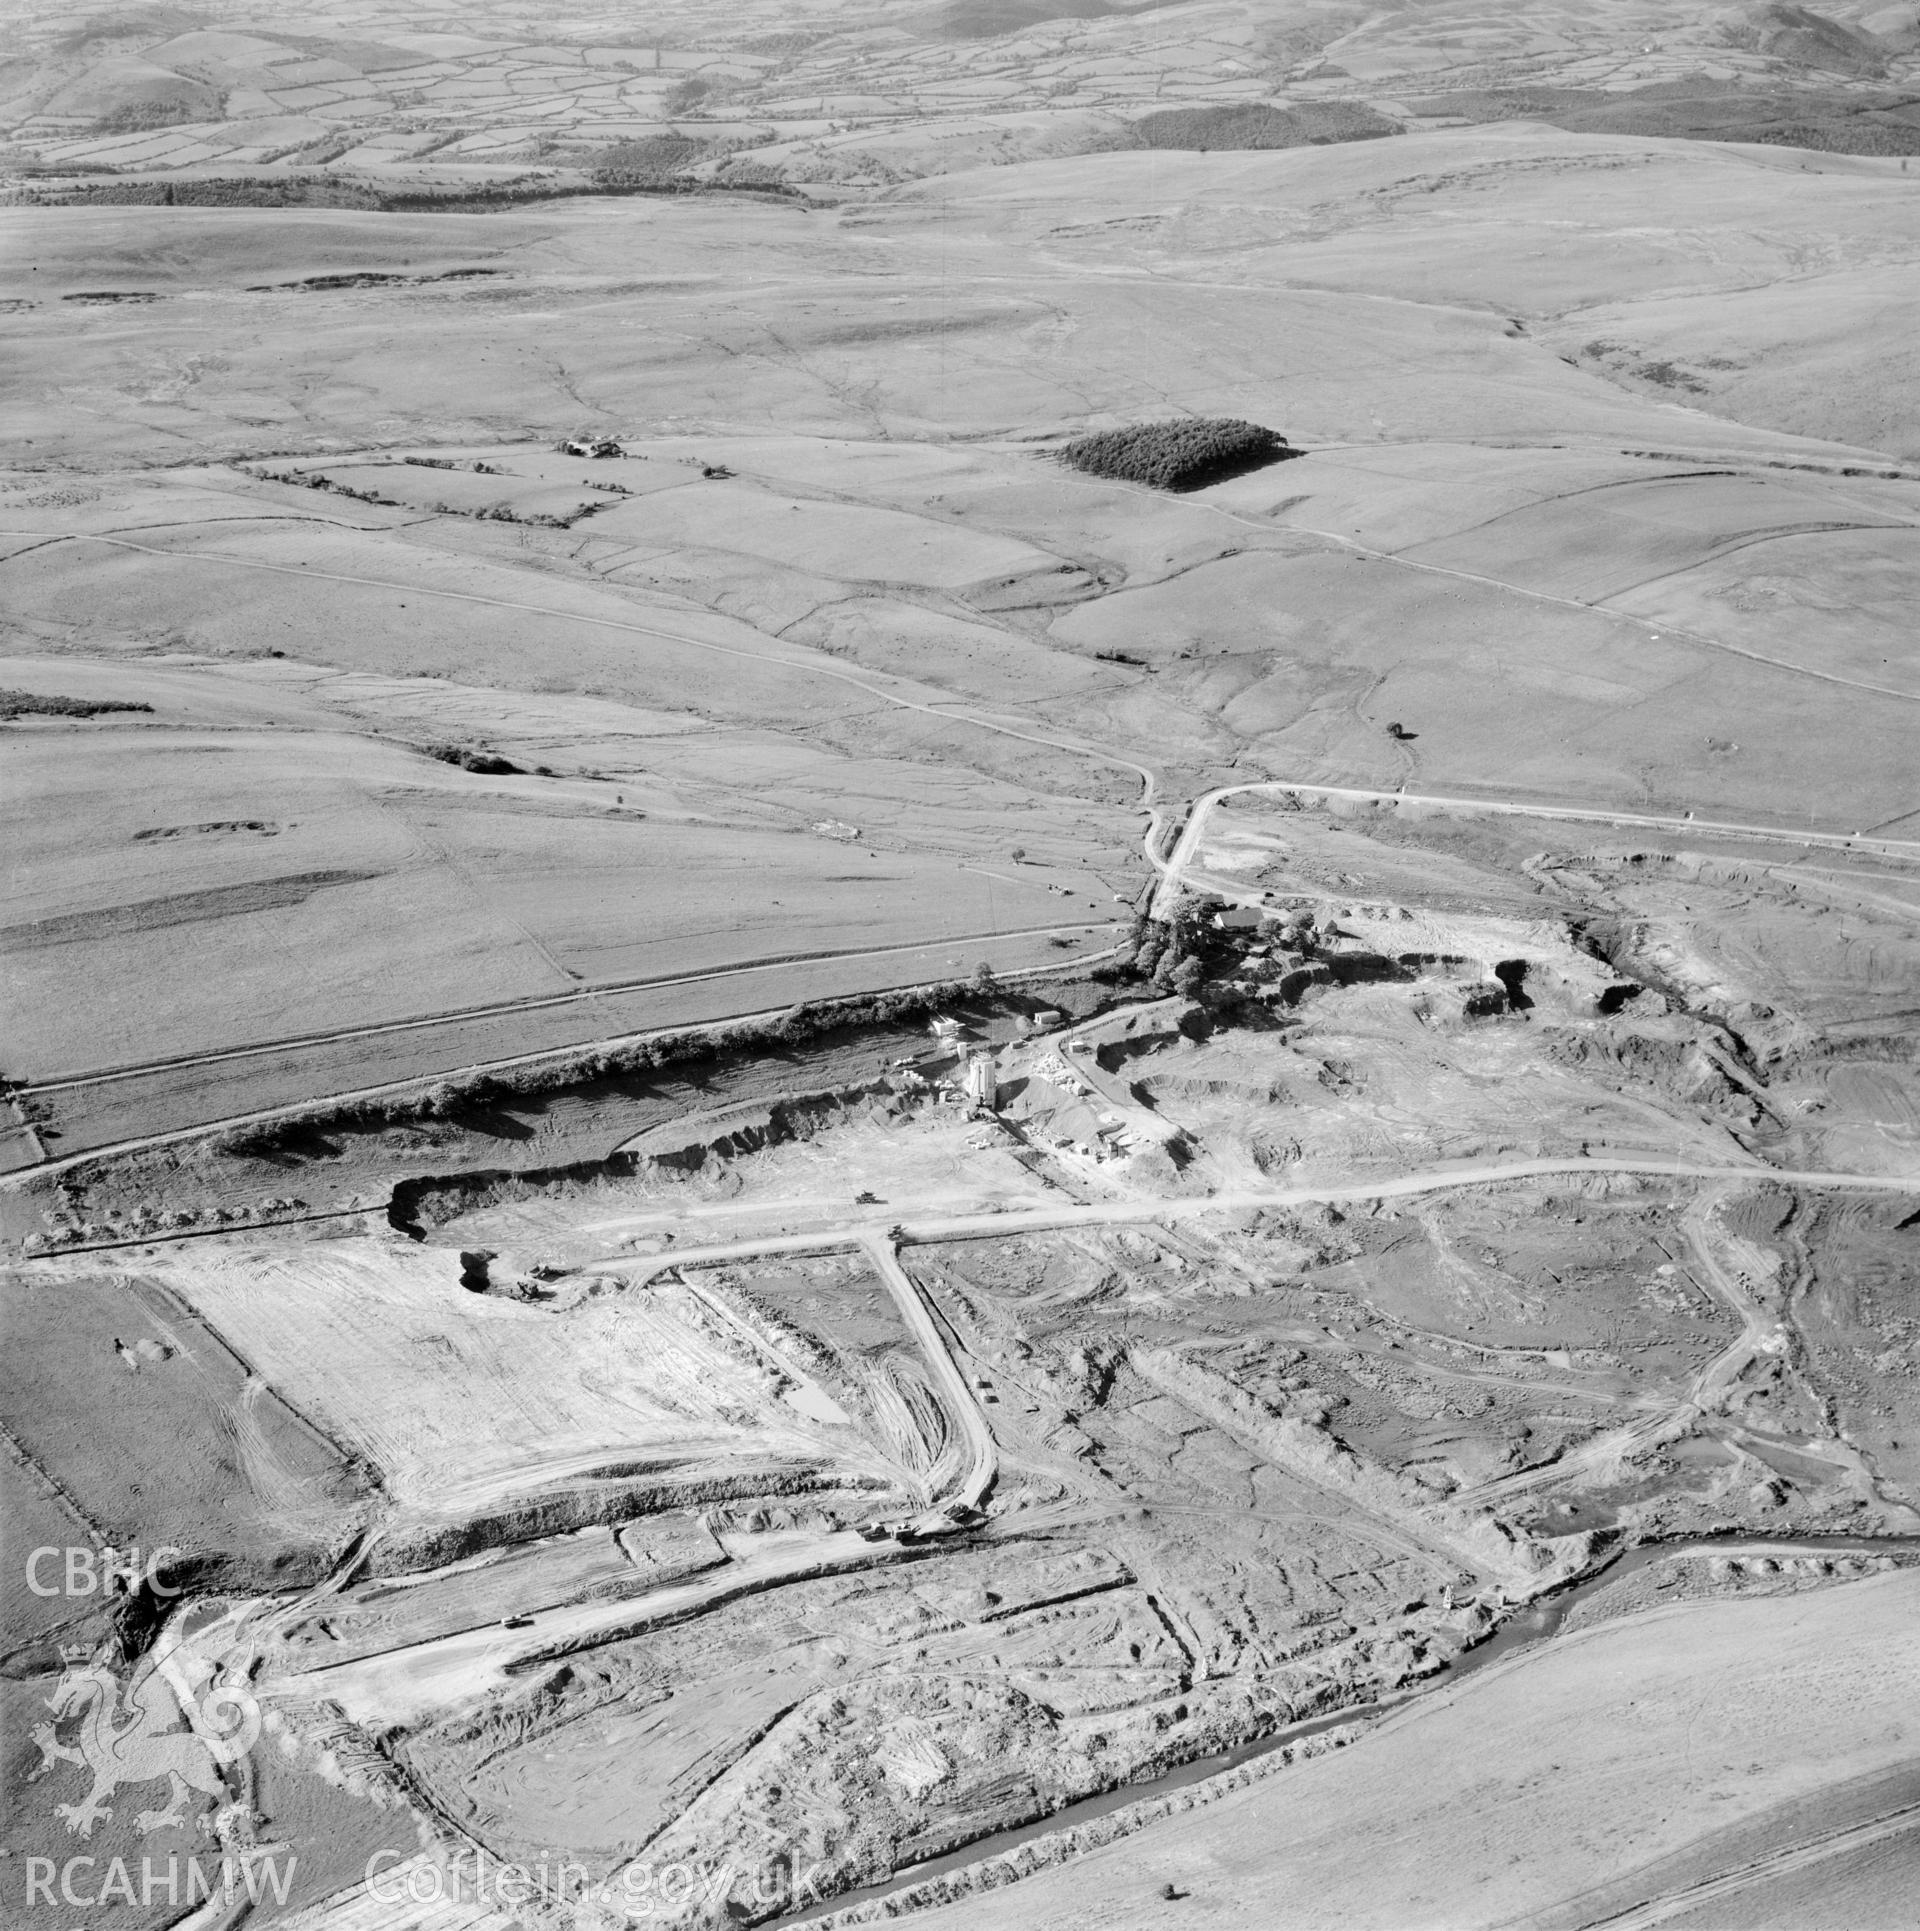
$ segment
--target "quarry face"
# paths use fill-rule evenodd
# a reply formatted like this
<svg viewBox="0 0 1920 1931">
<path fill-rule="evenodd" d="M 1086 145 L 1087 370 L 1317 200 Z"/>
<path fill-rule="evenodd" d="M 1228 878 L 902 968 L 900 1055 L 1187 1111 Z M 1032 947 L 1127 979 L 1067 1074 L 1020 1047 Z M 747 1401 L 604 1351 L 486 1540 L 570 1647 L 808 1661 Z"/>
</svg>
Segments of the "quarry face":
<svg viewBox="0 0 1920 1931">
<path fill-rule="evenodd" d="M 618 7 L 216 0 L 91 12 L 14 1 L 0 79 L 0 325 L 13 375 L 0 493 L 0 807 L 7 820 L 0 1062 L 0 1922 L 34 1931 L 625 1931 L 772 1924 L 1443 1931 L 1514 1925 L 1897 1931 L 1920 1894 L 1920 679 L 1920 444 L 1910 327 L 1920 246 L 1920 21 L 1910 7 L 1345 5 L 1339 0 Z"/>
</svg>

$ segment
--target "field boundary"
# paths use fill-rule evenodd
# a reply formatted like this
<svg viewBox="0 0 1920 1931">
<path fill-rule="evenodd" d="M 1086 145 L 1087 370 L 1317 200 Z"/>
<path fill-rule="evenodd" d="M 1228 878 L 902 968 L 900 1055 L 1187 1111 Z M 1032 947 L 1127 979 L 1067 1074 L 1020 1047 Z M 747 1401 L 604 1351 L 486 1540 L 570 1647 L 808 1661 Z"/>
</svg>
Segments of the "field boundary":
<svg viewBox="0 0 1920 1931">
<path fill-rule="evenodd" d="M 447 1080 L 514 1067 L 543 1064 L 663 1038 L 697 1037 L 753 1022 L 776 1020 L 792 1008 L 786 1004 L 725 1015 L 693 1025 L 656 1027 L 410 1077 L 403 1080 L 321 1095 L 284 1106 L 224 1117 L 160 1134 L 105 1144 L 37 1165 L 0 1173 L 0 1191 L 17 1188 L 92 1164 L 147 1150 L 181 1144 L 236 1129 L 299 1121 L 337 1106 L 427 1090 Z M 1116 956 L 1119 946 L 1056 963 L 995 973 L 996 986 L 1061 976 Z M 921 981 L 885 990 L 909 995 L 929 991 L 946 981 Z"/>
<path fill-rule="evenodd" d="M 652 990 L 663 990 L 788 966 L 929 950 L 946 945 L 977 945 L 1003 939 L 1092 932 L 1114 924 L 1111 919 L 1069 924 L 1014 928 L 985 935 L 974 934 L 893 945 L 786 953 L 706 971 L 600 984 L 570 992 L 526 995 L 520 998 L 362 1026 L 288 1036 L 270 1041 L 13 1083 L 6 1090 L 13 1095 L 36 1095 L 307 1048 L 520 1013 L 541 1011 Z M 1042 968 L 1020 968 L 998 976 L 1010 978 Z"/>
</svg>

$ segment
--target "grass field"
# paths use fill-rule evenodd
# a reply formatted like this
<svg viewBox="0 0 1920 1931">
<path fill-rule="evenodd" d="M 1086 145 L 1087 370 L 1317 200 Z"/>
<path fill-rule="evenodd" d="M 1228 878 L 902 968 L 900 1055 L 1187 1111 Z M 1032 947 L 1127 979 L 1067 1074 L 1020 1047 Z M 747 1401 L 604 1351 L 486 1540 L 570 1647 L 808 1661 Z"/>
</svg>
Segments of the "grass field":
<svg viewBox="0 0 1920 1931">
<path fill-rule="evenodd" d="M 37 1648 L 44 1659 L 56 1643 L 97 1634 L 112 1610 L 97 1594 L 77 1600 L 64 1597 L 64 1549 L 92 1545 L 86 1520 L 39 1469 L 11 1446 L 0 1464 L 0 1503 L 4 1503 L 10 1558 L 4 1580 L 0 1582 L 0 1645 L 9 1659 L 22 1659 Z M 34 1550 L 44 1548 L 63 1553 L 47 1558 L 29 1575 Z"/>
<path fill-rule="evenodd" d="M 11 1277 L 3 1282 L 8 1337 L 0 1402 L 27 1455 L 50 1471 L 114 1547 L 173 1545 L 182 1569 L 229 1587 L 293 1586 L 316 1579 L 367 1518 L 370 1487 L 349 1443 L 336 1445 L 297 1404 L 291 1408 L 246 1352 L 247 1340 L 210 1327 L 154 1280 L 78 1272 L 62 1279 Z"/>
<path fill-rule="evenodd" d="M 32 539 L 3 567 L 47 645 L 82 606 L 93 655 L 16 659 L 9 678 L 65 696 L 153 704 L 151 713 L 13 725 L 30 796 L 88 798 L 89 811 L 30 812 L 6 948 L 27 1015 L 10 1073 L 47 1076 L 834 950 L 869 955 L 735 987 L 552 1009 L 522 1038 L 481 1020 L 399 1041 L 400 1064 L 426 1071 L 803 996 L 1047 958 L 1041 927 L 1094 929 L 1130 878 L 1127 762 L 1204 770 L 1238 754 L 1285 775 L 1476 786 L 1537 797 L 1866 826 L 1908 809 L 1903 713 L 1858 705 L 1858 688 L 1904 692 L 1914 673 L 1899 621 L 1915 486 L 1715 455 L 1691 468 L 1588 448 L 1532 452 L 1439 442 L 1329 451 L 1169 503 L 1041 466 L 1020 449 L 717 435 L 630 443 L 628 460 L 589 466 L 523 445 L 446 455 L 502 474 L 388 465 L 425 502 L 444 480 L 551 492 L 570 461 L 587 484 L 634 472 L 639 492 L 565 537 L 450 513 L 402 526 L 289 519 L 288 499 L 389 519 L 393 513 L 216 469 L 119 487 L 79 520 L 138 532 L 103 543 Z M 336 1089 L 374 1084 L 382 1053 L 328 1050 L 99 1094 L 124 1125 L 91 1124 L 88 1095 L 60 1104 L 61 1151 L 255 1108 L 331 1065 Z M 487 778 L 420 755 L 442 744 L 506 759 L 521 774 Z"/>
<path fill-rule="evenodd" d="M 1034 864 L 1014 865 L 1002 825 L 1023 800 L 1004 783 L 965 775 L 928 787 L 900 762 L 828 755 L 680 715 L 666 725 L 603 703 L 588 742 L 552 743 L 536 724 L 435 682 L 342 692 L 358 731 L 342 731 L 329 684 L 288 688 L 204 666 L 172 672 L 90 665 L 67 683 L 141 687 L 157 702 L 150 729 L 114 731 L 113 721 L 17 728 L 15 769 L 43 801 L 87 799 L 87 811 L 38 809 L 20 818 L 12 915 L 0 938 L 16 996 L 37 1021 L 16 1033 L 9 1073 L 45 1076 L 637 980 L 667 978 L 816 953 L 889 954 L 851 968 L 854 985 L 954 976 L 938 942 L 1105 921 L 1110 893 L 1085 868 L 1110 859 L 1100 812 L 1067 804 L 1035 838 Z M 618 1009 L 573 1015 L 555 1041 L 677 1023 L 690 1008 L 627 997 Z M 480 777 L 422 755 L 423 744 L 503 740 L 526 776 Z M 806 996 L 822 981 L 802 968 L 795 979 L 764 978 L 713 1012 L 756 1010 Z M 439 1066 L 539 1049 L 539 1034 L 509 1034 L 494 1053 L 466 1045 Z M 1044 944 L 1014 939 L 1000 961 L 1026 963 Z M 93 1002 L 69 997 L 83 955 Z M 610 760 L 583 774 L 582 748 Z M 539 755 L 568 760 L 532 776 Z"/>
</svg>

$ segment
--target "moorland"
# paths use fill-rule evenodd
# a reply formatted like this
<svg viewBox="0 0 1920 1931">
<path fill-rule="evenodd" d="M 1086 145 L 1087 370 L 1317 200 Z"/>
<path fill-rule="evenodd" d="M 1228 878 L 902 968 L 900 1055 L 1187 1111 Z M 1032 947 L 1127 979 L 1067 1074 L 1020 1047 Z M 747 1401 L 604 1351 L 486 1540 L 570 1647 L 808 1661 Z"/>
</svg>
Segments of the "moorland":
<svg viewBox="0 0 1920 1931">
<path fill-rule="evenodd" d="M 189 1914 L 196 1931 L 879 1920 L 1074 1925 L 1899 1925 L 1920 1837 L 1909 1622 L 1920 1551 L 1920 807 L 1915 283 L 1920 15 L 1910 6 L 1528 5 L 962 0 L 524 8 L 417 0 L 205 0 L 92 11 L 0 6 L 0 329 L 14 374 L 0 506 L 0 733 L 7 831 L 0 1181 L 6 1921 L 146 1931 L 181 1912 L 98 1883 L 113 1860 L 200 1855 L 283 1875 Z M 255 1713 L 259 1740 L 191 1789 L 132 1783 L 85 1811 L 89 1697 L 145 1710 L 189 1752 L 216 1694 Z M 118 1595 L 44 1593 L 22 1552 L 140 1546 L 173 1561 Z M 94 1857 L 86 1908 L 29 1878 Z"/>
</svg>

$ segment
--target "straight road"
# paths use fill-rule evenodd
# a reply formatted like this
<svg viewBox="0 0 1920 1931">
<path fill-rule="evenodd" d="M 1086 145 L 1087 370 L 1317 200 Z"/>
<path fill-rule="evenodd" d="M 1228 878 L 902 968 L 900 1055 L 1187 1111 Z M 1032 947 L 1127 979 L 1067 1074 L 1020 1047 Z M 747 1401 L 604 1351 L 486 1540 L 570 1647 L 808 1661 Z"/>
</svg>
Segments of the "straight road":
<svg viewBox="0 0 1920 1931">
<path fill-rule="evenodd" d="M 1314 1188 L 1244 1191 L 1198 1200 L 1151 1200 L 931 1218 L 907 1228 L 860 1223 L 817 1234 L 776 1236 L 593 1263 L 581 1272 L 619 1272 L 638 1285 L 668 1270 L 782 1254 L 856 1249 L 867 1254 L 898 1303 L 968 1440 L 970 1462 L 956 1499 L 976 1506 L 990 1488 L 997 1461 L 991 1429 L 919 1290 L 898 1262 L 898 1244 L 1154 1219 L 1192 1219 L 1208 1213 L 1297 1204 L 1396 1197 L 1542 1176 L 1592 1172 L 1920 1192 L 1920 1184 L 1873 1176 L 1791 1173 L 1760 1167 L 1732 1169 L 1673 1163 L 1568 1159 L 1432 1170 L 1395 1179 Z M 514 1631 L 495 1624 L 272 1680 L 266 1691 L 328 1698 L 356 1720 L 375 1725 L 410 1722 L 500 1687 L 512 1667 L 634 1629 L 699 1613 L 727 1597 L 830 1571 L 883 1562 L 899 1554 L 894 1542 L 869 1543 L 854 1532 L 794 1532 L 713 1573 L 627 1601 L 576 1604 L 536 1613 Z"/>
<path fill-rule="evenodd" d="M 996 1460 L 990 1425 L 915 1284 L 898 1263 L 898 1245 L 1116 1224 L 1193 1219 L 1212 1213 L 1414 1196 L 1464 1187 L 1571 1174 L 1605 1173 L 1717 1181 L 1726 1189 L 1757 1182 L 1920 1193 L 1920 1179 L 1793 1172 L 1759 1166 L 1735 1168 L 1687 1163 L 1580 1158 L 1434 1169 L 1394 1178 L 1311 1188 L 1236 1190 L 1197 1199 L 1116 1201 L 891 1222 L 882 1233 L 876 1217 L 806 1234 L 792 1234 L 710 1244 L 640 1258 L 613 1257 L 586 1265 L 581 1273 L 616 1272 L 639 1285 L 669 1270 L 784 1255 L 857 1249 L 866 1253 L 893 1294 L 970 1443 L 971 1463 L 956 1500 L 975 1507 L 991 1487 Z M 1470 1507 L 1504 1502 L 1558 1483 L 1581 1468 L 1626 1457 L 1683 1426 L 1735 1383 L 1758 1353 L 1778 1351 L 1785 1343 L 1778 1326 L 1720 1264 L 1709 1247 L 1704 1206 L 1688 1216 L 1687 1232 L 1716 1286 L 1742 1320 L 1742 1334 L 1698 1375 L 1680 1405 L 1603 1436 L 1564 1460 L 1458 1494 L 1454 1501 Z"/>
<path fill-rule="evenodd" d="M 857 1243 L 888 1287 L 946 1397 L 968 1449 L 967 1469 L 951 1503 L 971 1511 L 981 1506 L 997 1475 L 997 1452 L 988 1420 L 975 1392 L 957 1364 L 921 1290 L 900 1264 L 893 1235 L 869 1229 L 857 1237 Z"/>
<path fill-rule="evenodd" d="M 612 1254 L 584 1265 L 579 1272 L 616 1272 L 637 1284 L 676 1267 L 716 1264 L 778 1254 L 823 1253 L 865 1246 L 874 1224 L 895 1223 L 902 1245 L 1162 1220 L 1173 1221 L 1318 1203 L 1336 1203 L 1412 1197 L 1446 1190 L 1555 1176 L 1616 1175 L 1920 1194 L 1920 1178 L 1788 1170 L 1759 1165 L 1733 1167 L 1648 1160 L 1569 1157 L 1424 1169 L 1412 1174 L 1297 1188 L 1236 1189 L 1202 1197 L 1098 1202 L 902 1220 L 896 1203 L 868 1219 L 814 1232 L 718 1243 L 637 1257 Z"/>
</svg>

